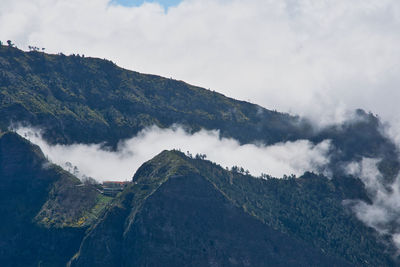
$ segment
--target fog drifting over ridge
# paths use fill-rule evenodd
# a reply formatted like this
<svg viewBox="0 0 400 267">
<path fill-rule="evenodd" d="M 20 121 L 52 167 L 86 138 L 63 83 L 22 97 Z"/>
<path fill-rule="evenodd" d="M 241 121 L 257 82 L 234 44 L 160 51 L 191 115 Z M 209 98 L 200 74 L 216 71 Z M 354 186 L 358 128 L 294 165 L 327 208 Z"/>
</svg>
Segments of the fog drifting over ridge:
<svg viewBox="0 0 400 267">
<path fill-rule="evenodd" d="M 143 130 L 133 137 L 119 143 L 117 152 L 102 150 L 100 144 L 49 145 L 42 137 L 39 129 L 21 127 L 16 132 L 39 146 L 50 161 L 59 165 L 68 170 L 66 161 L 79 168 L 80 176 L 85 175 L 101 181 L 108 180 L 130 180 L 135 172 L 145 161 L 149 160 L 164 150 L 179 149 L 184 153 L 188 151 L 194 155 L 197 153 L 206 154 L 208 159 L 219 164 L 224 167 L 231 167 L 235 165 L 249 170 L 252 175 L 258 176 L 263 173 L 278 177 L 291 174 L 300 175 L 307 171 L 320 172 L 329 161 L 329 154 L 331 147 L 330 141 L 326 140 L 316 145 L 307 140 L 302 140 L 291 142 L 279 143 L 269 146 L 250 144 L 240 145 L 238 141 L 230 138 L 220 138 L 218 131 L 210 131 L 202 130 L 193 134 L 188 133 L 180 127 L 174 127 L 167 129 L 161 129 L 154 126 Z"/>
<path fill-rule="evenodd" d="M 373 158 L 364 158 L 359 162 L 353 162 L 347 165 L 347 172 L 355 177 L 359 177 L 364 184 L 372 203 L 372 205 L 360 200 L 348 200 L 344 201 L 344 205 L 350 206 L 360 220 L 380 233 L 391 236 L 393 243 L 398 249 L 398 253 L 400 253 L 400 174 L 391 183 L 385 184 L 383 177 L 377 166 L 380 160 Z"/>
</svg>

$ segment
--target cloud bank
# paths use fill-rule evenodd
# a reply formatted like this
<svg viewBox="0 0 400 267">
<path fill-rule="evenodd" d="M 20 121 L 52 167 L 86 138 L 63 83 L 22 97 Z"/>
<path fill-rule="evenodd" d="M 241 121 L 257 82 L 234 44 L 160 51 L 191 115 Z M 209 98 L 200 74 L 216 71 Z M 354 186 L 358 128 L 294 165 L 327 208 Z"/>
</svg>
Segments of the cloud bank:
<svg viewBox="0 0 400 267">
<path fill-rule="evenodd" d="M 249 170 L 251 174 L 258 176 L 264 173 L 277 177 L 293 174 L 300 175 L 307 171 L 321 172 L 329 160 L 329 154 L 331 147 L 330 141 L 327 140 L 315 145 L 306 140 L 302 140 L 294 142 L 279 143 L 274 145 L 268 146 L 250 144 L 240 145 L 235 139 L 220 138 L 218 131 L 209 131 L 203 130 L 193 134 L 189 134 L 179 127 L 167 129 L 161 129 L 156 126 L 142 130 L 137 136 L 119 143 L 117 151 L 111 151 L 103 150 L 100 144 L 84 145 L 85 144 L 63 145 L 50 145 L 42 139 L 40 130 L 28 128 L 19 128 L 16 132 L 39 146 L 51 161 L 61 166 L 67 170 L 71 169 L 71 165 L 78 167 L 80 176 L 85 175 L 102 181 L 107 180 L 130 180 L 137 169 L 146 161 L 152 158 L 163 150 L 180 149 L 184 152 L 189 151 L 193 154 L 199 153 L 206 154 L 208 159 L 225 167 L 241 166 Z"/>
<path fill-rule="evenodd" d="M 400 30 L 400 1 L 394 0 L 328 0 L 324 1 L 304 0 L 183 0 L 179 5 L 165 9 L 158 3 L 145 3 L 137 7 L 129 7 L 111 4 L 109 0 L 91 0 L 87 1 L 73 0 L 2 0 L 0 11 L 0 40 L 12 39 L 19 47 L 25 48 L 29 45 L 44 47 L 50 52 L 77 53 L 111 59 L 123 67 L 147 73 L 153 73 L 182 80 L 221 92 L 233 97 L 254 102 L 267 108 L 307 115 L 321 123 L 343 120 L 347 109 L 363 108 L 379 114 L 387 120 L 394 120 L 400 112 L 400 106 L 396 103 L 400 96 Z"/>
</svg>

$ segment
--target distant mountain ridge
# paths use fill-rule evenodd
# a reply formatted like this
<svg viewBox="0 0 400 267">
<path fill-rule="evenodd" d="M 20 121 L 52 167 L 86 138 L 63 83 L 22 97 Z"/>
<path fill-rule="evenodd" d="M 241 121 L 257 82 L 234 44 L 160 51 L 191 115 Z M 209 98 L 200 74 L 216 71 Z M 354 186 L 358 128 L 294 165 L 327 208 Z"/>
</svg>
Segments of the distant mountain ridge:
<svg viewBox="0 0 400 267">
<path fill-rule="evenodd" d="M 257 105 L 232 99 L 211 91 L 174 80 L 121 69 L 110 61 L 79 56 L 51 55 L 35 51 L 25 52 L 13 47 L 0 46 L 0 132 L 0 181 L 0 213 L 5 219 L 0 222 L 0 261 L 14 266 L 56 266 L 68 264 L 72 266 L 153 266 L 162 262 L 164 266 L 191 265 L 208 266 L 245 265 L 262 266 L 268 263 L 283 266 L 395 266 L 400 264 L 397 258 L 389 236 L 378 236 L 377 232 L 361 223 L 342 201 L 349 199 L 360 199 L 371 204 L 371 200 L 360 179 L 348 175 L 342 166 L 350 162 L 358 162 L 365 157 L 380 159 L 379 169 L 387 183 L 391 183 L 399 172 L 398 150 L 391 140 L 381 133 L 382 125 L 376 116 L 361 110 L 356 111 L 354 119 L 316 131 L 306 119 L 265 109 Z M 193 159 L 177 151 L 164 151 L 141 167 L 134 176 L 133 183 L 113 199 L 104 196 L 92 185 L 83 185 L 77 178 L 48 161 L 38 147 L 14 133 L 6 131 L 17 122 L 41 128 L 47 141 L 58 144 L 87 143 L 104 143 L 114 148 L 120 140 L 131 137 L 146 127 L 156 125 L 164 129 L 178 122 L 192 132 L 202 129 L 219 129 L 222 136 L 234 138 L 242 143 L 258 142 L 269 144 L 291 140 L 307 139 L 315 143 L 328 139 L 332 142 L 329 167 L 331 178 L 309 172 L 298 178 L 276 179 L 271 177 L 261 179 L 224 169 L 214 163 L 200 159 Z"/>
</svg>

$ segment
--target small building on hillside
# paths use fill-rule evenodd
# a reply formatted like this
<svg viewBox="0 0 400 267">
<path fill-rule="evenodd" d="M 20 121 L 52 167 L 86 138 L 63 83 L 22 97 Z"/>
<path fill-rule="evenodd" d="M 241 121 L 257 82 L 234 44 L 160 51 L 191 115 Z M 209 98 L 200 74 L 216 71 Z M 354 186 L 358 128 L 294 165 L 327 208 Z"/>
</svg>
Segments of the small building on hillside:
<svg viewBox="0 0 400 267">
<path fill-rule="evenodd" d="M 111 196 L 115 196 L 120 192 L 124 190 L 124 189 L 130 182 L 111 181 L 104 181 L 102 184 L 102 193 L 105 195 Z"/>
</svg>

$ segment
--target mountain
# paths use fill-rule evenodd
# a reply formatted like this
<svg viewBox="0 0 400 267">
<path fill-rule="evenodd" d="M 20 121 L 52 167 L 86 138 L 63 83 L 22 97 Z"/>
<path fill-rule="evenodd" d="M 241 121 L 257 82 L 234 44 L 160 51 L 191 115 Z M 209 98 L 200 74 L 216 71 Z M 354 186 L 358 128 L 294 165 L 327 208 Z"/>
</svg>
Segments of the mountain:
<svg viewBox="0 0 400 267">
<path fill-rule="evenodd" d="M 317 130 L 306 119 L 266 109 L 254 104 L 233 99 L 212 91 L 190 85 L 184 82 L 122 69 L 110 61 L 76 55 L 51 55 L 36 51 L 24 52 L 14 47 L 0 46 L 0 129 L 7 130 L 11 125 L 20 123 L 35 126 L 43 130 L 45 139 L 52 143 L 104 143 L 114 148 L 119 141 L 131 137 L 146 127 L 154 125 L 165 128 L 175 124 L 181 124 L 192 132 L 202 129 L 220 130 L 221 136 L 234 138 L 242 143 L 260 142 L 267 144 L 290 140 L 307 139 L 316 142 L 326 139 L 331 139 L 334 146 L 332 153 L 332 167 L 342 161 L 359 160 L 362 156 L 382 158 L 386 160 L 386 168 L 396 174 L 400 168 L 398 163 L 393 161 L 397 154 L 395 146 L 381 131 L 382 125 L 376 117 L 361 110 L 356 111 L 354 118 L 340 125 L 334 125 Z"/>
<path fill-rule="evenodd" d="M 146 75 L 120 68 L 110 61 L 78 56 L 50 55 L 36 51 L 26 52 L 7 46 L 0 46 L 0 104 L 0 126 L 4 129 L 9 127 L 10 123 L 25 122 L 45 130 L 45 136 L 49 141 L 61 143 L 97 143 L 105 141 L 112 145 L 125 138 L 131 137 L 146 126 L 155 125 L 165 128 L 177 123 L 189 126 L 194 130 L 203 129 L 220 129 L 223 135 L 233 137 L 243 142 L 249 142 L 259 138 L 269 143 L 300 137 L 302 129 L 307 132 L 309 125 L 304 124 L 304 129 L 297 127 L 303 124 L 299 118 L 267 110 L 259 106 L 225 97 L 221 94 L 190 85 L 184 82 L 152 75 Z"/>
<path fill-rule="evenodd" d="M 337 266 L 351 266 L 344 261 L 330 256 L 303 241 L 282 233 L 263 223 L 255 217 L 245 212 L 241 207 L 237 207 L 214 183 L 214 179 L 204 173 L 202 168 L 198 169 L 192 164 L 191 160 L 178 151 L 164 151 L 139 169 L 133 179 L 134 184 L 120 195 L 113 207 L 86 237 L 79 252 L 73 260 L 71 266 L 241 266 L 320 266 L 324 265 Z M 214 166 L 216 172 L 223 170 Z"/>
<path fill-rule="evenodd" d="M 24 52 L 14 47 L 0 46 L 0 214 L 4 216 L 0 223 L 0 261 L 7 266 L 86 266 L 213 265 L 261 266 L 266 265 L 291 266 L 395 266 L 400 264 L 389 236 L 381 235 L 358 220 L 351 209 L 343 203 L 347 200 L 362 200 L 371 205 L 372 200 L 360 178 L 347 175 L 343 167 L 350 162 L 360 162 L 364 157 L 380 159 L 378 166 L 385 183 L 390 186 L 400 170 L 397 148 L 389 138 L 382 133 L 383 125 L 376 116 L 361 110 L 355 111 L 353 118 L 338 125 L 332 125 L 319 129 L 303 118 L 265 109 L 257 105 L 232 99 L 217 93 L 182 82 L 157 76 L 138 73 L 120 68 L 110 61 L 80 56 L 50 55 L 36 51 Z M 330 178 L 309 172 L 298 178 L 290 177 L 279 179 L 268 176 L 261 179 L 235 171 L 228 171 L 213 163 L 200 158 L 191 158 L 177 151 L 165 151 L 143 165 L 135 174 L 132 183 L 114 198 L 102 195 L 97 184 L 83 184 L 74 176 L 48 161 L 39 148 L 16 134 L 8 131 L 19 124 L 35 126 L 43 130 L 45 139 L 52 144 L 102 143 L 114 150 L 119 141 L 133 136 L 146 127 L 153 125 L 166 128 L 176 123 L 181 124 L 191 133 L 203 129 L 219 129 L 222 136 L 236 139 L 242 144 L 256 142 L 267 144 L 292 140 L 306 139 L 314 143 L 329 139 L 332 144 L 328 167 L 331 173 Z"/>
<path fill-rule="evenodd" d="M 108 201 L 93 186 L 83 185 L 78 179 L 59 167 L 48 162 L 39 148 L 15 133 L 2 133 L 0 139 L 0 213 L 2 217 L 0 221 L 0 261 L 3 266 L 58 266 L 66 262 L 77 250 L 86 230 L 100 215 Z"/>
<path fill-rule="evenodd" d="M 0 139 L 0 211 L 4 218 L 0 223 L 0 261 L 10 266 L 61 266 L 67 263 L 71 266 L 173 266 L 179 265 L 214 266 L 263 266 L 267 264 L 279 266 L 393 266 L 397 264 L 392 256 L 395 252 L 374 230 L 363 225 L 341 202 L 345 199 L 362 199 L 369 201 L 360 180 L 348 177 L 330 179 L 310 173 L 298 178 L 277 179 L 272 177 L 261 179 L 226 170 L 214 163 L 198 158 L 191 158 L 178 151 L 165 151 L 141 166 L 134 176 L 131 184 L 113 199 L 100 194 L 95 186 L 81 184 L 79 180 L 59 167 L 48 162 L 38 147 L 14 133 L 3 133 Z"/>
</svg>

